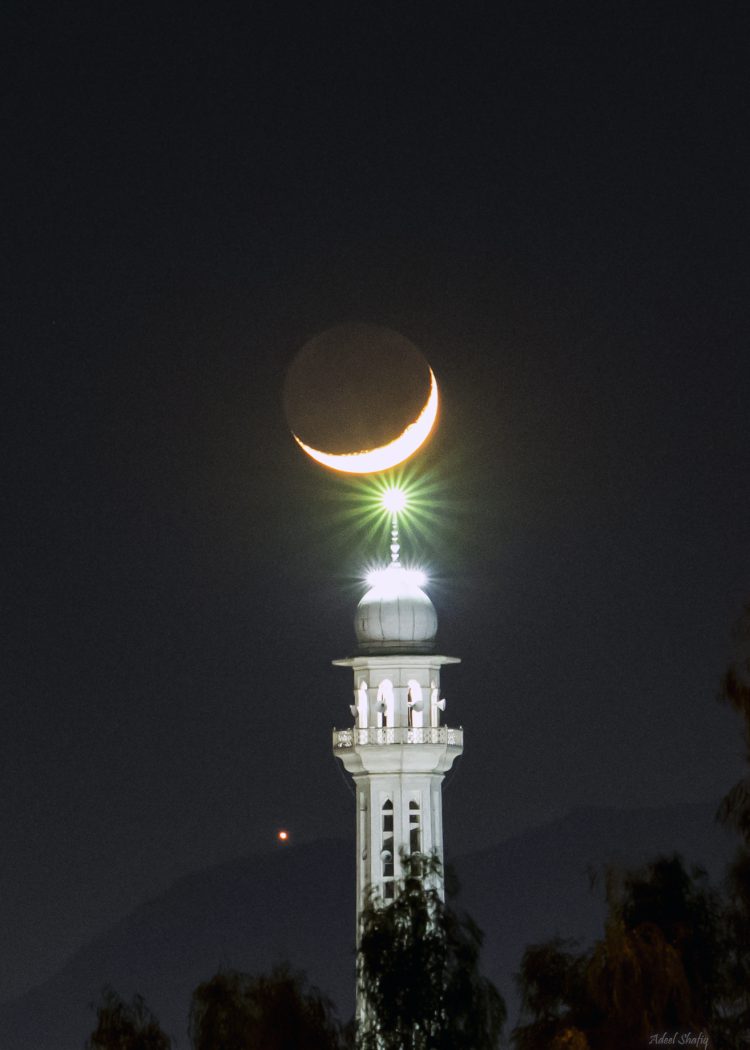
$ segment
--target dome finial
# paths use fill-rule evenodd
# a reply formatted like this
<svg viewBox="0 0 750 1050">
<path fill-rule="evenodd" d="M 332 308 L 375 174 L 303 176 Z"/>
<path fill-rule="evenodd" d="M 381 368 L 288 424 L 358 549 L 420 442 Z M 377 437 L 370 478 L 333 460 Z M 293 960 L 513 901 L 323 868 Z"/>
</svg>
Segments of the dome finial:
<svg viewBox="0 0 750 1050">
<path fill-rule="evenodd" d="M 370 588 L 360 601 L 355 616 L 355 628 L 360 649 L 371 653 L 382 652 L 418 653 L 431 651 L 437 628 L 437 617 L 430 599 L 421 588 L 426 581 L 423 573 L 416 569 L 404 569 L 399 560 L 400 548 L 398 522 L 398 515 L 407 506 L 407 497 L 401 489 L 390 487 L 381 495 L 381 503 L 391 516 L 390 549 L 391 559 L 386 568 L 375 569 L 366 577 Z"/>
<path fill-rule="evenodd" d="M 391 558 L 391 564 L 400 565 L 399 556 L 400 549 L 398 525 L 398 513 L 407 507 L 407 495 L 399 488 L 392 486 L 385 490 L 381 498 L 383 506 L 391 515 L 391 542 L 390 546 Z"/>
</svg>

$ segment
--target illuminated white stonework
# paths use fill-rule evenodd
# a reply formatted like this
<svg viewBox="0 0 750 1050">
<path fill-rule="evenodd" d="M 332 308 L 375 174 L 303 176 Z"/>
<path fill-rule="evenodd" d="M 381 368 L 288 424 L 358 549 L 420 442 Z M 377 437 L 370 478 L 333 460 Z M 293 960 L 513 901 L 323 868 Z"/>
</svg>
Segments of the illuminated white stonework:
<svg viewBox="0 0 750 1050">
<path fill-rule="evenodd" d="M 335 666 L 351 667 L 354 675 L 352 713 L 355 719 L 354 727 L 333 732 L 333 751 L 354 779 L 356 796 L 357 924 L 371 886 L 384 901 L 392 900 L 401 871 L 400 854 L 418 852 L 443 857 L 443 835 L 441 789 L 443 778 L 463 749 L 463 732 L 440 724 L 446 701 L 441 698 L 440 673 L 442 666 L 460 662 L 457 658 L 431 653 L 438 621 L 431 602 L 407 571 L 394 560 L 360 602 L 355 619 L 361 655 L 334 661 Z"/>
<path fill-rule="evenodd" d="M 405 569 L 396 561 L 386 568 L 370 574 L 368 581 L 370 588 L 360 601 L 355 614 L 355 631 L 359 645 L 373 652 L 403 651 L 406 646 L 411 652 L 425 651 L 433 647 L 437 630 L 437 616 L 432 602 L 420 586 L 424 581 L 424 575 L 418 571 Z"/>
</svg>

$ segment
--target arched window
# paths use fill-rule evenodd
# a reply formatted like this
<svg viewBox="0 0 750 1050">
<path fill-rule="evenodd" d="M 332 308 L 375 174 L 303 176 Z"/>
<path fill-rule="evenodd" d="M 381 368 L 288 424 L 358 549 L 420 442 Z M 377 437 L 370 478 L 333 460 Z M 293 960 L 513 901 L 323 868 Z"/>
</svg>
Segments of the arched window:
<svg viewBox="0 0 750 1050">
<path fill-rule="evenodd" d="M 383 803 L 381 810 L 381 859 L 383 894 L 384 899 L 393 900 L 395 892 L 394 871 L 394 809 L 392 800 L 388 799 Z"/>
<path fill-rule="evenodd" d="M 408 724 L 409 727 L 422 728 L 424 716 L 423 709 L 422 688 L 418 681 L 411 679 L 408 683 L 407 710 Z"/>
<path fill-rule="evenodd" d="M 368 726 L 368 697 L 367 684 L 363 679 L 359 684 L 357 705 L 358 713 L 358 724 L 360 729 L 366 729 Z"/>
<path fill-rule="evenodd" d="M 394 692 L 392 683 L 389 679 L 385 679 L 379 685 L 377 697 L 377 708 L 378 726 L 381 727 L 393 726 L 395 713 Z"/>
<path fill-rule="evenodd" d="M 409 848 L 411 853 L 417 853 L 421 852 L 421 818 L 420 805 L 419 801 L 412 799 L 409 803 Z"/>
</svg>

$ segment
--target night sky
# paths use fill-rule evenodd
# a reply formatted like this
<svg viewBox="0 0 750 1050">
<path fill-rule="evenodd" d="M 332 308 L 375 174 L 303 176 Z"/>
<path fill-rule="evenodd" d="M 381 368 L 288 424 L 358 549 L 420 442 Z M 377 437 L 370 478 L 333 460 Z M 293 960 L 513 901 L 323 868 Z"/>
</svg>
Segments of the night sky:
<svg viewBox="0 0 750 1050">
<path fill-rule="evenodd" d="M 354 833 L 352 795 L 330 749 L 330 728 L 350 725 L 351 676 L 329 662 L 351 653 L 362 565 L 386 554 L 353 519 L 357 489 L 307 460 L 290 439 L 281 403 L 285 371 L 302 344 L 330 325 L 361 322 L 394 327 L 423 351 L 439 379 L 443 405 L 437 433 L 411 470 L 430 498 L 431 525 L 404 537 L 404 550 L 429 568 L 443 651 L 464 661 L 443 675 L 447 722 L 465 725 L 466 749 L 444 793 L 447 853 L 465 852 L 589 802 L 625 807 L 718 799 L 742 771 L 739 725 L 714 701 L 734 622 L 750 595 L 750 442 L 748 431 L 747 15 L 739 4 L 561 3 L 528 1 L 487 5 L 276 5 L 179 5 L 10 5 L 5 14 L 2 334 L 4 511 L 0 766 L 0 999 L 52 974 L 69 953 L 184 872 L 273 847 L 280 826 L 298 842 Z"/>
</svg>

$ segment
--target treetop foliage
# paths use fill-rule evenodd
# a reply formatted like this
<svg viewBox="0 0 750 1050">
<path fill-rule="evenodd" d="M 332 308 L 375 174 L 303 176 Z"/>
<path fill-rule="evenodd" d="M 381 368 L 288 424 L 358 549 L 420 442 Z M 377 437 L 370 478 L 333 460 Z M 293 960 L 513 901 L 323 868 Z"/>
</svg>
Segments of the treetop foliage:
<svg viewBox="0 0 750 1050">
<path fill-rule="evenodd" d="M 555 940 L 526 949 L 517 979 L 521 993 L 524 1022 L 512 1032 L 516 1050 L 536 1050 L 569 1047 L 573 1050 L 618 1050 L 629 1046 L 646 1045 L 653 1032 L 716 1028 L 719 1021 L 718 1001 L 722 980 L 722 942 L 719 900 L 700 869 L 687 870 L 679 857 L 661 858 L 638 870 L 620 874 L 610 868 L 605 879 L 608 909 L 603 936 L 589 949 L 581 952 L 574 943 Z"/>
<path fill-rule="evenodd" d="M 405 872 L 393 901 L 386 903 L 372 890 L 361 918 L 358 972 L 360 996 L 365 1005 L 357 1030 L 357 1050 L 493 1050 L 497 1047 L 506 1014 L 505 1003 L 496 988 L 479 973 L 482 933 L 473 921 L 444 902 L 436 886 L 441 871 L 437 856 L 403 855 L 402 867 Z"/>
<path fill-rule="evenodd" d="M 339 1050 L 344 1044 L 344 1034 L 336 1018 L 332 1003 L 317 988 L 309 986 L 305 976 L 284 966 L 277 966 L 269 975 L 252 976 L 234 971 L 220 972 L 197 988 L 193 994 L 189 1022 L 190 1036 L 194 1050 Z"/>
<path fill-rule="evenodd" d="M 721 822 L 733 827 L 743 836 L 746 845 L 750 848 L 750 605 L 747 605 L 734 630 L 734 640 L 735 656 L 721 680 L 719 699 L 730 706 L 742 717 L 744 725 L 745 758 L 749 773 L 732 787 L 722 801 L 718 813 L 718 818 Z"/>
<path fill-rule="evenodd" d="M 136 995 L 128 1005 L 113 988 L 106 986 L 102 992 L 101 1001 L 97 1009 L 97 1026 L 85 1044 L 86 1050 L 171 1050 L 172 1045 L 168 1036 L 161 1030 L 158 1020 L 147 1007 L 142 996 Z"/>
</svg>

